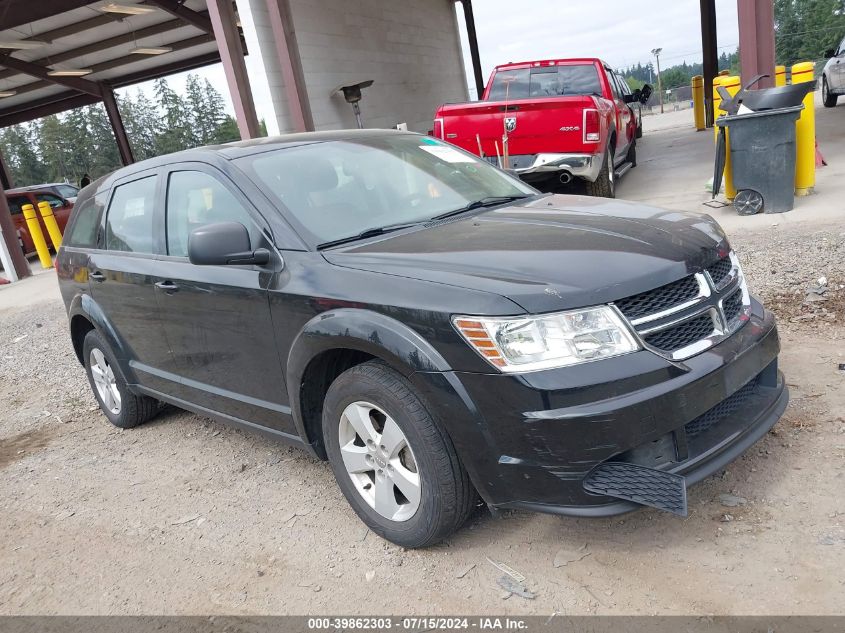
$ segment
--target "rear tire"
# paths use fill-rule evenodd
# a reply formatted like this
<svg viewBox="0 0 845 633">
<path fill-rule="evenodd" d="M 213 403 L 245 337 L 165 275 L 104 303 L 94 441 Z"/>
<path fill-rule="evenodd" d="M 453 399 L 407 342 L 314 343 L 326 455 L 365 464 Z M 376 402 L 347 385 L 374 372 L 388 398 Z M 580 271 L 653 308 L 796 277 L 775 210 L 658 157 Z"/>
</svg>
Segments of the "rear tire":
<svg viewBox="0 0 845 633">
<path fill-rule="evenodd" d="M 586 181 L 586 191 L 588 195 L 596 197 L 615 198 L 614 153 L 612 140 L 605 154 L 605 159 L 598 177 L 595 182 Z"/>
<path fill-rule="evenodd" d="M 328 459 L 340 488 L 358 517 L 374 532 L 383 538 L 403 547 L 415 548 L 433 545 L 455 532 L 466 520 L 474 508 L 476 493 L 450 439 L 435 421 L 411 384 L 400 374 L 380 361 L 372 361 L 354 367 L 341 374 L 330 386 L 324 401 L 322 427 Z"/>
<path fill-rule="evenodd" d="M 643 134 L 642 121 L 640 120 L 636 129 L 636 133 L 635 136 L 637 139 L 642 138 Z"/>
<path fill-rule="evenodd" d="M 827 78 L 823 75 L 822 82 L 822 98 L 824 106 L 830 108 L 837 106 L 838 97 L 836 94 L 832 94 L 829 89 Z"/>
<path fill-rule="evenodd" d="M 96 330 L 91 330 L 85 337 L 83 344 L 83 355 L 86 371 L 92 390 L 103 413 L 114 426 L 126 429 L 140 425 L 155 416 L 159 408 L 159 402 L 153 398 L 133 394 L 128 388 L 126 380 L 110 347 Z"/>
</svg>

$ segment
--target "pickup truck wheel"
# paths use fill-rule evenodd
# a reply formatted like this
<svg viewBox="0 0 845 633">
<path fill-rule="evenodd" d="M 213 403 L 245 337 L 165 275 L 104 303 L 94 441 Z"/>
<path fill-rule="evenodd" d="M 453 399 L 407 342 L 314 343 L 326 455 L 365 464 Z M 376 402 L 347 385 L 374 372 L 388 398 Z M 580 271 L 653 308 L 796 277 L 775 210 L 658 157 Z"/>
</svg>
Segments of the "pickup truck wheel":
<svg viewBox="0 0 845 633">
<path fill-rule="evenodd" d="M 110 347 L 96 330 L 90 330 L 83 341 L 83 357 L 85 361 L 85 367 L 91 387 L 102 411 L 113 425 L 120 428 L 132 428 L 149 420 L 158 412 L 159 404 L 157 400 L 144 396 L 135 395 L 130 390 Z"/>
<path fill-rule="evenodd" d="M 838 98 L 836 94 L 831 94 L 828 84 L 827 79 L 824 75 L 822 81 L 822 95 L 823 105 L 826 107 L 831 108 L 836 106 Z"/>
<path fill-rule="evenodd" d="M 614 153 L 613 149 L 610 145 L 605 155 L 604 162 L 598 177 L 595 182 L 586 181 L 586 191 L 588 195 L 598 197 L 615 198 L 615 178 L 613 165 L 614 163 Z"/>
<path fill-rule="evenodd" d="M 642 121 L 640 120 L 636 129 L 635 138 L 640 139 L 638 138 L 642 138 L 643 134 Z"/>
<path fill-rule="evenodd" d="M 378 535 L 400 546 L 411 548 L 430 546 L 449 536 L 461 526 L 474 508 L 476 494 L 448 436 L 441 430 L 412 386 L 403 376 L 380 361 L 371 361 L 347 370 L 332 383 L 324 400 L 322 426 L 328 458 L 339 487 L 360 519 Z"/>
</svg>

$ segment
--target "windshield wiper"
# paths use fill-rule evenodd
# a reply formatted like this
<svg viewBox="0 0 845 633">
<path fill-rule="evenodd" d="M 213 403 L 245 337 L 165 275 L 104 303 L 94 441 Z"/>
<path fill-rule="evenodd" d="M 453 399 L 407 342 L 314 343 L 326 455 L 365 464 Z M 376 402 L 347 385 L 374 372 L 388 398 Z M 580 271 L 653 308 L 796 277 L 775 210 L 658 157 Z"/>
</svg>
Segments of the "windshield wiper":
<svg viewBox="0 0 845 633">
<path fill-rule="evenodd" d="M 494 206 L 530 197 L 527 193 L 522 195 L 506 196 L 494 196 L 488 197 L 468 203 L 466 206 L 432 217 L 430 221 L 440 220 L 479 208 Z"/>
<path fill-rule="evenodd" d="M 317 250 L 320 250 L 360 240 L 385 234 L 391 232 L 419 225 L 423 222 L 412 222 L 410 223 L 403 223 L 369 228 L 357 234 L 321 243 L 316 246 Z"/>
</svg>

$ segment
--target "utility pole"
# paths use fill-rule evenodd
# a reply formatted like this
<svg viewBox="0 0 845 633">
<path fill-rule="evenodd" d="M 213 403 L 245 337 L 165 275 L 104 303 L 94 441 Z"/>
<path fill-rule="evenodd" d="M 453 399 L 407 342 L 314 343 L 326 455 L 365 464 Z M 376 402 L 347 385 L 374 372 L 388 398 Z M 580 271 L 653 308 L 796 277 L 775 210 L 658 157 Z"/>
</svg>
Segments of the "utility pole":
<svg viewBox="0 0 845 633">
<path fill-rule="evenodd" d="M 655 56 L 657 65 L 657 69 L 656 70 L 657 74 L 658 92 L 659 97 L 660 109 L 661 113 L 664 113 L 663 96 L 662 84 L 660 68 L 659 57 L 660 53 L 662 52 L 662 48 L 655 48 L 650 52 Z"/>
</svg>

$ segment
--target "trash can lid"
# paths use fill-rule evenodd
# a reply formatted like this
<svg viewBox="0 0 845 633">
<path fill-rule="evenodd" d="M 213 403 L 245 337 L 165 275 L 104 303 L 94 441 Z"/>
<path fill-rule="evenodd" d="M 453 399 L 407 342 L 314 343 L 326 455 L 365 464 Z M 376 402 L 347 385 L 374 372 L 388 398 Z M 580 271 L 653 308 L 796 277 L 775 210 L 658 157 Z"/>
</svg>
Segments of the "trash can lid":
<svg viewBox="0 0 845 633">
<path fill-rule="evenodd" d="M 724 115 L 718 118 L 715 122 L 716 125 L 729 127 L 732 122 L 736 121 L 759 118 L 794 115 L 795 119 L 799 115 L 800 111 L 804 109 L 804 104 L 783 108 L 771 109 L 732 115 Z"/>
</svg>

